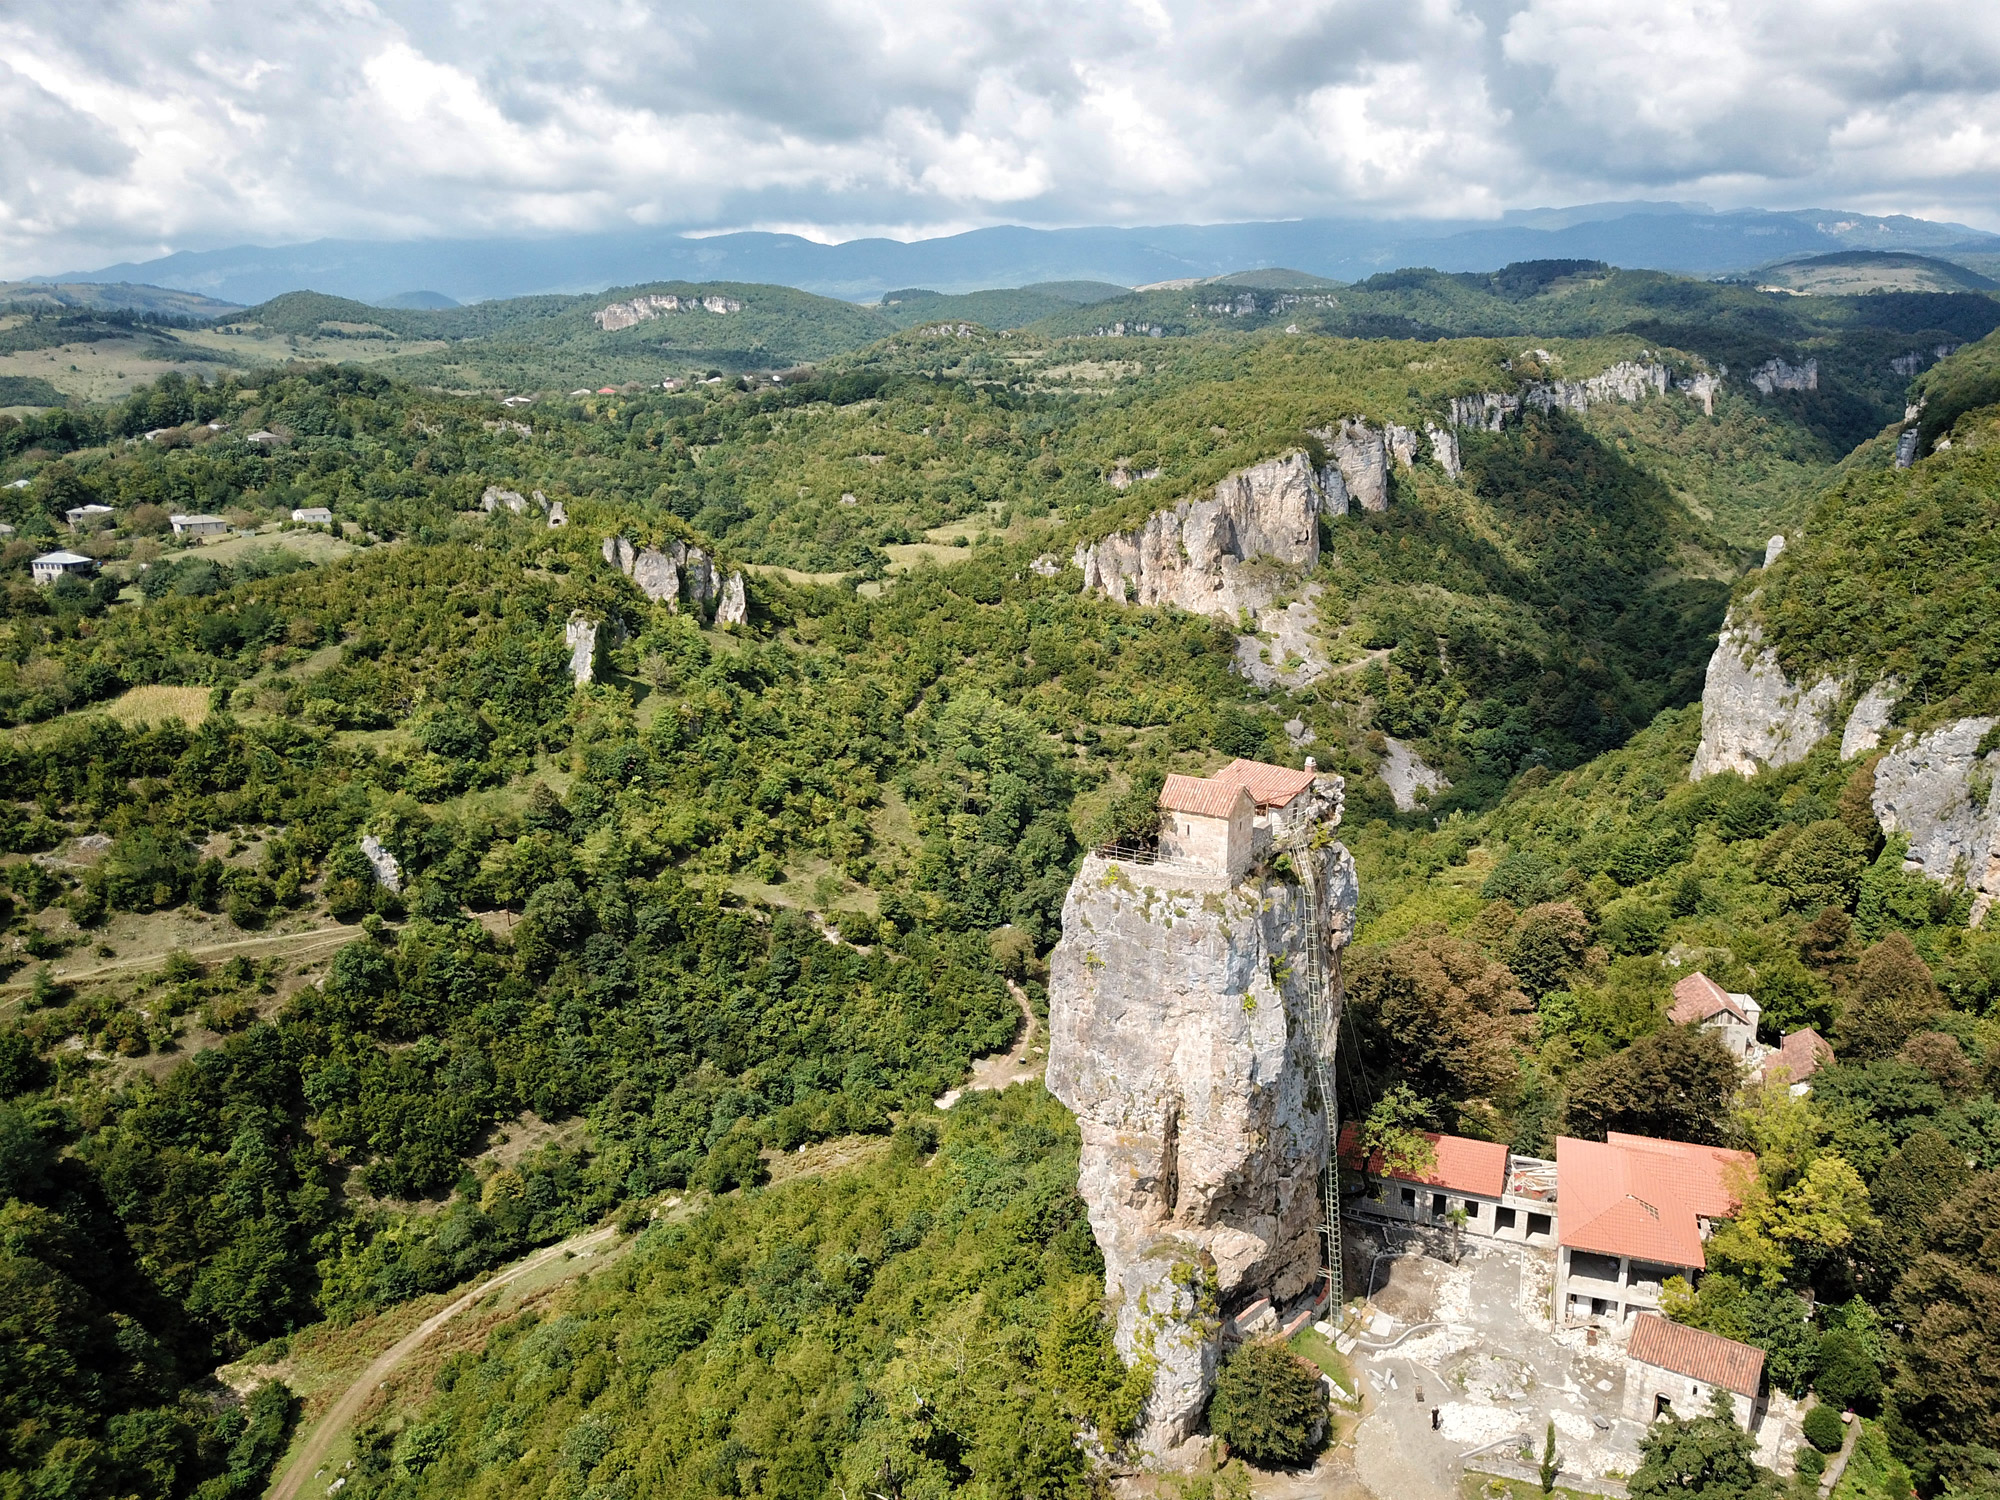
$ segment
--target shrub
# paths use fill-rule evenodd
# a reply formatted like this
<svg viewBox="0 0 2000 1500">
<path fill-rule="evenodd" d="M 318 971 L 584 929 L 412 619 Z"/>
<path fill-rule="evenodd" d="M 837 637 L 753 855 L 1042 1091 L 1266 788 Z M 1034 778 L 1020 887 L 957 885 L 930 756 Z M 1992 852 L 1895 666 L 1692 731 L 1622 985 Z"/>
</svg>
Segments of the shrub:
<svg viewBox="0 0 2000 1500">
<path fill-rule="evenodd" d="M 1802 1431 L 1807 1441 L 1822 1453 L 1834 1453 L 1841 1445 L 1845 1436 L 1845 1425 L 1836 1407 L 1821 1403 L 1810 1409 L 1803 1418 Z"/>
<path fill-rule="evenodd" d="M 1859 1338 L 1845 1331 L 1833 1330 L 1823 1336 L 1820 1345 L 1820 1369 L 1814 1385 L 1826 1406 L 1863 1411 L 1872 1410 L 1880 1401 L 1882 1386 L 1880 1371 Z"/>
<path fill-rule="evenodd" d="M 1291 1353 L 1282 1343 L 1264 1340 L 1242 1345 L 1220 1372 L 1209 1414 L 1211 1430 L 1236 1454 L 1265 1466 L 1305 1463 L 1312 1457 L 1327 1411 L 1318 1369 Z"/>
</svg>

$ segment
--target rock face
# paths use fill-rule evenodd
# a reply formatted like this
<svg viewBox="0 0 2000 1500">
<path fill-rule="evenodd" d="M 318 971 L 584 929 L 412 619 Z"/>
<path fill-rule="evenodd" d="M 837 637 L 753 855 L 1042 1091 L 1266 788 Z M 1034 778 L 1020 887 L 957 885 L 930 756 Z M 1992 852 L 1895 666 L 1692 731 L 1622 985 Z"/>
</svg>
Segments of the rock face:
<svg viewBox="0 0 2000 1500">
<path fill-rule="evenodd" d="M 1773 565 L 1786 549 L 1787 544 L 1786 539 L 1782 534 L 1775 534 L 1768 539 L 1763 565 L 1767 569 Z"/>
<path fill-rule="evenodd" d="M 724 584 L 713 622 L 721 627 L 740 628 L 747 625 L 747 597 L 743 575 L 739 572 L 732 572 Z"/>
<path fill-rule="evenodd" d="M 697 610 L 705 613 L 712 602 L 717 599 L 720 591 L 720 581 L 708 555 L 700 547 L 688 547 L 686 551 L 684 561 L 688 600 Z"/>
<path fill-rule="evenodd" d="M 1449 408 L 1452 426 L 1498 432 L 1506 422 L 1527 410 L 1567 410 L 1582 414 L 1593 405 L 1609 401 L 1635 402 L 1655 394 L 1664 394 L 1673 383 L 1669 367 L 1656 362 L 1622 361 L 1597 375 L 1577 380 L 1536 381 L 1525 384 L 1519 392 L 1490 392 L 1453 398 Z"/>
<path fill-rule="evenodd" d="M 1893 711 L 1901 695 L 1901 685 L 1892 677 L 1869 689 L 1856 704 L 1850 715 L 1844 730 L 1839 753 L 1842 761 L 1878 747 L 1883 732 L 1889 725 Z"/>
<path fill-rule="evenodd" d="M 1062 939 L 1051 956 L 1049 1089 L 1078 1116 L 1083 1142 L 1078 1184 L 1106 1264 L 1107 1298 L 1116 1314 L 1118 1347 L 1127 1360 L 1149 1354 L 1158 1361 L 1139 1445 L 1158 1457 L 1185 1440 L 1199 1421 L 1215 1376 L 1224 1315 L 1261 1297 L 1288 1300 L 1314 1288 L 1321 1264 L 1319 1179 L 1326 1147 L 1326 1120 L 1311 1090 L 1303 975 L 1304 923 L 1318 920 L 1330 954 L 1350 932 L 1358 893 L 1349 855 L 1338 843 L 1323 851 L 1322 907 L 1314 914 L 1300 886 L 1256 868 L 1240 883 L 1086 858 L 1065 901 Z"/>
<path fill-rule="evenodd" d="M 581 687 L 593 681 L 599 622 L 587 620 L 582 615 L 573 615 L 565 626 L 565 645 L 570 652 L 569 668 L 576 686 Z"/>
<path fill-rule="evenodd" d="M 1809 685 L 1794 684 L 1785 674 L 1773 650 L 1762 646 L 1761 633 L 1754 621 L 1742 625 L 1733 619 L 1726 623 L 1707 671 L 1702 703 L 1702 734 L 1690 772 L 1691 781 L 1729 770 L 1753 777 L 1760 769 L 1797 763 L 1831 730 L 1831 716 L 1844 691 L 1838 678 L 1827 677 Z"/>
<path fill-rule="evenodd" d="M 681 550 L 677 542 L 670 553 L 650 546 L 637 554 L 628 571 L 635 584 L 648 599 L 654 602 L 667 602 L 671 608 L 677 606 L 680 584 L 679 570 L 673 553 Z"/>
<path fill-rule="evenodd" d="M 515 515 L 524 514 L 529 502 L 526 497 L 517 491 L 490 484 L 481 495 L 481 508 L 488 513 L 503 507 Z"/>
<path fill-rule="evenodd" d="M 1959 720 L 1898 745 L 1876 763 L 1873 807 L 1884 832 L 1900 832 L 1910 837 L 1904 867 L 1938 882 L 1962 881 L 1973 894 L 1972 922 L 1978 926 L 2000 891 L 2000 811 L 1992 796 L 1996 769 L 2000 769 L 2000 749 L 1978 753 L 1983 740 L 2000 720 L 1984 717 Z"/>
<path fill-rule="evenodd" d="M 1780 357 L 1773 357 L 1757 369 L 1750 377 L 1751 384 L 1763 394 L 1768 395 L 1778 392 L 1805 392 L 1816 391 L 1818 387 L 1818 371 L 1816 359 L 1807 359 L 1801 366 L 1792 366 Z"/>
<path fill-rule="evenodd" d="M 608 332 L 617 331 L 666 314 L 704 311 L 719 315 L 740 312 L 743 305 L 739 300 L 717 295 L 701 297 L 666 294 L 648 294 L 624 302 L 614 303 L 592 314 L 598 328 Z"/>
<path fill-rule="evenodd" d="M 1346 514 L 1348 499 L 1370 513 L 1386 511 L 1388 503 L 1388 448 L 1385 434 L 1368 426 L 1362 419 L 1344 419 L 1335 427 L 1314 430 L 1312 435 L 1320 439 L 1334 460 L 1333 468 L 1340 477 L 1345 497 L 1337 509 L 1330 509 L 1328 514 Z"/>
<path fill-rule="evenodd" d="M 1073 561 L 1084 574 L 1084 586 L 1113 599 L 1147 605 L 1171 604 L 1193 613 L 1214 615 L 1233 622 L 1242 610 L 1260 608 L 1274 596 L 1278 578 L 1254 565 L 1265 562 L 1284 568 L 1311 569 L 1319 557 L 1317 522 L 1324 494 L 1320 479 L 1303 453 L 1297 452 L 1249 468 L 1220 482 L 1210 500 L 1189 500 L 1153 514 L 1139 531 L 1115 534 L 1076 549 Z"/>
<path fill-rule="evenodd" d="M 1384 437 L 1385 443 L 1400 467 L 1407 470 L 1415 467 L 1418 451 L 1418 435 L 1414 429 L 1390 423 L 1385 428 Z"/>
<path fill-rule="evenodd" d="M 400 893 L 402 889 L 402 874 L 400 865 L 393 853 L 386 849 L 375 835 L 369 834 L 362 837 L 359 844 L 360 851 L 369 863 L 379 884 L 393 893 Z"/>
<path fill-rule="evenodd" d="M 1432 455 L 1448 477 L 1455 480 L 1461 477 L 1462 471 L 1458 439 L 1456 431 L 1427 424 L 1425 431 Z"/>
<path fill-rule="evenodd" d="M 1378 772 L 1399 812 L 1413 811 L 1425 800 L 1439 792 L 1449 790 L 1452 784 L 1442 773 L 1429 766 L 1413 748 L 1395 738 L 1384 735 L 1385 750 Z"/>
</svg>

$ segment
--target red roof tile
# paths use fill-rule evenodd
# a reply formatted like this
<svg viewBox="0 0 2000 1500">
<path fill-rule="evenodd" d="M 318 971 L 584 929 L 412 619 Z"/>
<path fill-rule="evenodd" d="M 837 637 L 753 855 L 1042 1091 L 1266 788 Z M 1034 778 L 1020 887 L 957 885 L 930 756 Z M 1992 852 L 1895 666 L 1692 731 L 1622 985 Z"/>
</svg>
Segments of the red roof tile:
<svg viewBox="0 0 2000 1500">
<path fill-rule="evenodd" d="M 1809 1080 L 1820 1067 L 1833 1060 L 1834 1054 L 1830 1045 L 1815 1029 L 1807 1028 L 1784 1035 L 1779 1047 L 1764 1059 L 1761 1076 L 1772 1079 L 1780 1069 L 1785 1073 L 1788 1082 L 1795 1084 Z"/>
<path fill-rule="evenodd" d="M 1509 1151 L 1504 1144 L 1427 1132 L 1421 1132 L 1433 1146 L 1436 1157 L 1432 1171 L 1423 1175 L 1386 1172 L 1379 1151 L 1363 1165 L 1358 1124 L 1349 1121 L 1342 1129 L 1340 1145 L 1342 1163 L 1354 1170 L 1454 1191 L 1498 1198 L 1505 1189 Z"/>
<path fill-rule="evenodd" d="M 1704 973 L 1696 972 L 1679 981 L 1673 989 L 1674 1001 L 1668 1012 L 1669 1020 L 1678 1025 L 1698 1023 L 1723 1012 L 1748 1025 L 1748 1018 L 1734 999 Z"/>
<path fill-rule="evenodd" d="M 1753 1398 L 1761 1388 L 1765 1354 L 1761 1349 L 1701 1330 L 1679 1325 L 1651 1312 L 1638 1314 L 1626 1350 L 1632 1359 Z"/>
<path fill-rule="evenodd" d="M 1215 774 L 1213 780 L 1240 783 L 1250 791 L 1259 809 L 1285 806 L 1314 782 L 1316 772 L 1291 769 L 1270 764 L 1237 758 Z"/>
<path fill-rule="evenodd" d="M 1698 1219 L 1729 1217 L 1739 1203 L 1732 1182 L 1736 1172 L 1754 1173 L 1756 1162 L 1751 1153 L 1615 1133 L 1602 1143 L 1562 1137 L 1557 1142 L 1557 1188 L 1559 1243 L 1567 1247 L 1694 1268 L 1706 1267 Z"/>
<path fill-rule="evenodd" d="M 1160 796 L 1160 805 L 1163 809 L 1203 816 L 1225 818 L 1230 817 L 1245 789 L 1240 783 L 1213 778 L 1202 778 L 1170 773 L 1166 778 Z"/>
</svg>

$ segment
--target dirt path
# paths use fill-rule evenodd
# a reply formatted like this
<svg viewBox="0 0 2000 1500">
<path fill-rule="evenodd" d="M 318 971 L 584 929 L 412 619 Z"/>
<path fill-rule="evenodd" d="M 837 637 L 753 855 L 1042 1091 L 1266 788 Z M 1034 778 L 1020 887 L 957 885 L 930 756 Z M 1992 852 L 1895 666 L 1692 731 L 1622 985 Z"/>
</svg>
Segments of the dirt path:
<svg viewBox="0 0 2000 1500">
<path fill-rule="evenodd" d="M 566 1254 L 572 1254 L 616 1237 L 615 1226 L 607 1225 L 543 1249 L 468 1291 L 426 1320 L 369 1364 L 327 1411 L 295 1453 L 267 1494 L 266 1500 L 297 1500 L 308 1483 L 316 1476 L 333 1447 L 358 1414 L 370 1395 L 439 1328 L 492 1292 Z"/>
<path fill-rule="evenodd" d="M 1039 1027 L 1026 993 L 1010 979 L 1007 984 L 1021 1014 L 1021 1027 L 1009 1049 L 974 1061 L 970 1078 L 962 1088 L 953 1090 L 944 1097 L 954 1102 L 965 1092 L 986 1090 L 999 1091 L 1016 1083 L 1031 1081 L 1039 1076 L 1044 1058 L 1036 1049 Z"/>
<path fill-rule="evenodd" d="M 288 956 L 317 956 L 320 950 L 335 948 L 361 934 L 360 927 L 337 925 L 290 933 L 264 934 L 223 942 L 190 947 L 186 951 L 199 962 L 257 947 L 294 945 Z M 51 976 L 65 984 L 89 983 L 105 979 L 120 973 L 157 967 L 165 961 L 165 953 L 156 953 L 105 964 L 93 969 L 66 972 L 52 967 Z M 0 984 L 0 992 L 32 988 L 31 976 Z"/>
</svg>

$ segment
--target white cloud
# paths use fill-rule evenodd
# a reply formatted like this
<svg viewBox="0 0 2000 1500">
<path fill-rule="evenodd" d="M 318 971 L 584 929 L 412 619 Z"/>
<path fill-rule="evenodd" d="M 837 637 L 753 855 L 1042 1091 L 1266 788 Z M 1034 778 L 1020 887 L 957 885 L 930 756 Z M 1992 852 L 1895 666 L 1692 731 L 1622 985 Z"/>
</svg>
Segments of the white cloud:
<svg viewBox="0 0 2000 1500">
<path fill-rule="evenodd" d="M 1657 0 L 1643 7 L 1592 0 L 1009 0 L 612 0 L 580 7 L 425 0 L 206 0 L 13 0 L 0 25 L 0 266 L 15 274 L 219 244 L 631 226 L 892 225 L 913 235 L 987 222 L 1140 223 L 1363 214 L 1483 215 L 1511 206 L 1631 195 L 1942 214 L 2000 226 L 2000 6 L 1944 0 L 1919 10 L 1893 0 Z"/>
</svg>

